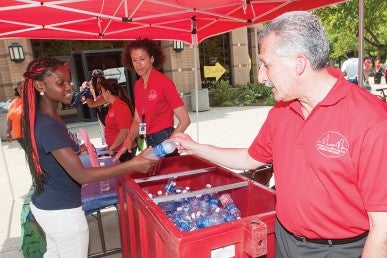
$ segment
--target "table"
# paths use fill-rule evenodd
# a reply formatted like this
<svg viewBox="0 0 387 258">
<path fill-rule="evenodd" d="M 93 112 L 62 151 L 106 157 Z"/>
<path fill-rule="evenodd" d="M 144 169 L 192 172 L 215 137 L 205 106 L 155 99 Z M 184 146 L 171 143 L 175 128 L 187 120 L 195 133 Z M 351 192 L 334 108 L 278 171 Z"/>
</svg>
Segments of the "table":
<svg viewBox="0 0 387 258">
<path fill-rule="evenodd" d="M 83 185 L 81 192 L 83 210 L 84 210 L 86 216 L 90 215 L 96 218 L 97 220 L 101 244 L 102 252 L 91 254 L 87 257 L 101 257 L 117 253 L 122 253 L 121 248 L 115 248 L 107 250 L 106 247 L 104 234 L 102 221 L 101 216 L 101 210 L 113 206 L 117 207 L 117 202 L 116 183 L 114 178 L 109 179 L 110 189 L 105 192 L 100 193 L 99 182 L 90 183 Z M 91 167 L 91 163 L 88 155 L 81 155 L 80 157 L 82 164 L 86 167 Z M 112 157 L 104 156 L 105 157 L 98 158 L 98 162 L 104 161 L 106 166 L 109 166 L 113 164 Z"/>
</svg>

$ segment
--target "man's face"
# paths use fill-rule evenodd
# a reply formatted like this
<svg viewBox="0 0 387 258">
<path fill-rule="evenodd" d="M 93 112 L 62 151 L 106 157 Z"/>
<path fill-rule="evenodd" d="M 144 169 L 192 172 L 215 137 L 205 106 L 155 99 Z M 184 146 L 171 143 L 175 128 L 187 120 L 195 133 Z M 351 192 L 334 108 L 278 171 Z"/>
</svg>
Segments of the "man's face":
<svg viewBox="0 0 387 258">
<path fill-rule="evenodd" d="M 263 41 L 260 47 L 260 58 L 261 64 L 258 71 L 258 79 L 260 83 L 265 83 L 269 87 L 270 87 L 274 95 L 275 101 L 287 101 L 295 99 L 294 93 L 292 89 L 292 85 L 294 73 L 294 60 L 288 57 L 282 57 L 277 55 L 275 51 L 276 46 L 274 34 L 269 34 Z"/>
</svg>

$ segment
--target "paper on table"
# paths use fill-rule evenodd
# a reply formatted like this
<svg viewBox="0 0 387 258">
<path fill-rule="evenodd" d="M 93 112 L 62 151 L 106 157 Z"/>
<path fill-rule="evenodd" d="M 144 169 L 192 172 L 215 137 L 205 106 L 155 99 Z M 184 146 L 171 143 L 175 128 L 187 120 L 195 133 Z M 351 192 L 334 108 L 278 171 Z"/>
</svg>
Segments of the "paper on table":
<svg viewBox="0 0 387 258">
<path fill-rule="evenodd" d="M 90 160 L 92 167 L 99 167 L 99 164 L 97 160 L 97 155 L 94 146 L 91 144 L 90 139 L 86 130 L 87 129 L 81 128 L 79 130 L 81 136 L 85 143 L 86 148 L 88 152 Z"/>
</svg>

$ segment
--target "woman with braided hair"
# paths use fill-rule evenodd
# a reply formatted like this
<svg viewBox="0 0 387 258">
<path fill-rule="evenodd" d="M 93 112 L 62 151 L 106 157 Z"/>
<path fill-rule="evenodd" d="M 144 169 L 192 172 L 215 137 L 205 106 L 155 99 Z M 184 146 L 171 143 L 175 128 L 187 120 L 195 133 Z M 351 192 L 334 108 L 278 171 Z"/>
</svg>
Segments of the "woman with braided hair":
<svg viewBox="0 0 387 258">
<path fill-rule="evenodd" d="M 48 57 L 35 59 L 29 64 L 25 73 L 22 88 L 23 109 L 22 118 L 23 137 L 25 141 L 25 150 L 35 188 L 30 205 L 31 211 L 35 218 L 46 234 L 47 250 L 43 257 L 87 257 L 89 237 L 88 226 L 81 204 L 81 184 L 110 178 L 124 173 L 128 171 L 135 171 L 143 173 L 149 172 L 157 163 L 140 155 L 135 157 L 129 161 L 110 167 L 90 168 L 85 168 L 78 157 L 79 149 L 77 142 L 73 139 L 64 122 L 57 112 L 59 103 L 70 104 L 72 96 L 72 88 L 70 82 L 70 75 L 68 71 L 58 59 Z"/>
</svg>

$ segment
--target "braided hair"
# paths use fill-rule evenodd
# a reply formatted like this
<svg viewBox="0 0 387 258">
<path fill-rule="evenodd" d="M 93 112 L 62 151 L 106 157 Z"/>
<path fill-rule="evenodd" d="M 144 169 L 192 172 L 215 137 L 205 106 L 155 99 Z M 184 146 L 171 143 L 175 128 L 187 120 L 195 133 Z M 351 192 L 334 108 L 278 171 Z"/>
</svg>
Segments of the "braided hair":
<svg viewBox="0 0 387 258">
<path fill-rule="evenodd" d="M 39 81 L 43 82 L 45 78 L 57 70 L 59 66 L 63 65 L 62 62 L 54 58 L 46 57 L 42 57 L 34 60 L 28 65 L 26 71 L 23 75 L 24 79 L 22 83 L 22 94 L 23 104 L 21 121 L 22 127 L 22 134 L 26 156 L 29 166 L 36 192 L 39 193 L 43 190 L 42 177 L 43 172 L 40 164 L 34 130 L 35 126 L 35 120 L 37 109 L 38 111 L 40 97 L 39 92 L 35 89 L 34 84 L 35 81 Z"/>
</svg>

